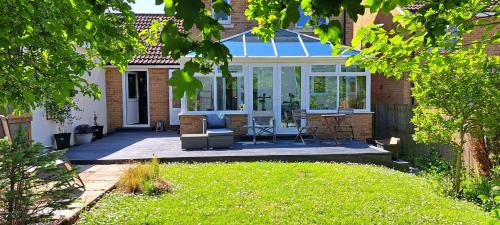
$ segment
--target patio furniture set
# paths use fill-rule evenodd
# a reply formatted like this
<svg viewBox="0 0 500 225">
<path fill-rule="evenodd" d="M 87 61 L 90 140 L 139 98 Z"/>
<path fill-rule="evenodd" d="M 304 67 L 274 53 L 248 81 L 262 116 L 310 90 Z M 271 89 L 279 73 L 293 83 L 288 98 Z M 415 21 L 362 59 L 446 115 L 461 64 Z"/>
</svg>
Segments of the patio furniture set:
<svg viewBox="0 0 500 225">
<path fill-rule="evenodd" d="M 226 126 L 230 123 L 226 117 L 215 114 L 209 114 L 203 120 L 203 133 L 199 134 L 181 134 L 181 145 L 182 149 L 190 150 L 195 149 L 208 149 L 229 148 L 233 146 L 234 142 L 234 132 Z M 325 114 L 321 116 L 325 122 L 330 139 L 337 145 L 339 144 L 339 134 L 345 133 L 349 134 L 349 140 L 354 139 L 354 133 L 353 129 L 354 125 L 354 109 L 339 109 L 337 114 Z M 251 124 L 246 127 L 252 131 L 253 143 L 256 144 L 258 136 L 271 136 L 273 142 L 276 142 L 276 124 L 273 112 L 261 111 L 253 113 Z M 297 130 L 294 141 L 300 140 L 303 143 L 316 140 L 317 136 L 318 126 L 310 126 L 307 120 L 307 115 L 306 110 L 291 110 L 291 116 Z"/>
</svg>

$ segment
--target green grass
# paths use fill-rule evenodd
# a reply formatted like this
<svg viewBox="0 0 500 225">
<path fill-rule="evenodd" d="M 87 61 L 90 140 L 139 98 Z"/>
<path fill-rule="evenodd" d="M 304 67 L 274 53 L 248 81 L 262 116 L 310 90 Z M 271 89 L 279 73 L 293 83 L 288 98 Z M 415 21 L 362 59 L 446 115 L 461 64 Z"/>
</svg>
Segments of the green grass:
<svg viewBox="0 0 500 225">
<path fill-rule="evenodd" d="M 471 203 L 447 198 L 438 194 L 427 179 L 375 166 L 320 163 L 236 163 L 228 164 L 218 163 L 216 164 L 169 164 L 161 166 L 161 175 L 174 184 L 174 192 L 156 196 L 135 196 L 112 193 L 107 195 L 89 211 L 82 214 L 79 224 L 483 224 L 493 218 Z"/>
</svg>

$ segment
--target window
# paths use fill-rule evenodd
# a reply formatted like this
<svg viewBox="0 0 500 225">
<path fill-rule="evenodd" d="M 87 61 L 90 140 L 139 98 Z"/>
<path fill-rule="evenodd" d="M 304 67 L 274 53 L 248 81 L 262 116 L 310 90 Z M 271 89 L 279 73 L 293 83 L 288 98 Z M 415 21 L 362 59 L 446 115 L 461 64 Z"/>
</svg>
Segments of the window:
<svg viewBox="0 0 500 225">
<path fill-rule="evenodd" d="M 130 73 L 126 76 L 128 76 L 128 97 L 129 99 L 133 99 L 137 98 L 137 74 L 134 73 Z"/>
<path fill-rule="evenodd" d="M 345 108 L 362 109 L 366 109 L 366 76 L 340 76 L 339 78 L 340 87 L 339 85 L 340 95 L 340 107 Z"/>
<path fill-rule="evenodd" d="M 218 77 L 216 78 L 217 84 L 217 110 L 223 111 L 236 110 L 244 110 L 244 77 L 240 76 L 234 76 L 230 78 Z"/>
<path fill-rule="evenodd" d="M 253 84 L 253 110 L 258 111 L 273 111 L 273 67 L 253 67 L 253 74 L 252 78 Z"/>
<path fill-rule="evenodd" d="M 339 107 L 344 108 L 352 108 L 358 110 L 365 110 L 369 108 L 367 102 L 367 93 L 370 88 L 366 86 L 370 75 L 365 70 L 365 69 L 357 65 L 346 67 L 345 65 L 327 64 L 321 64 L 317 63 L 311 65 L 308 77 L 309 84 L 308 85 L 309 100 L 308 109 L 314 111 L 337 110 Z"/>
<path fill-rule="evenodd" d="M 203 89 L 198 91 L 195 99 L 187 99 L 187 111 L 212 111 L 216 110 L 221 111 L 239 111 L 244 109 L 245 85 L 243 74 L 243 65 L 229 65 L 229 69 L 232 74 L 231 78 L 222 77 L 220 67 L 216 67 L 215 74 L 207 75 L 198 75 L 195 77 L 203 83 Z"/>
<path fill-rule="evenodd" d="M 212 7 L 212 14 L 214 19 L 218 20 L 219 23 L 224 25 L 228 25 L 231 24 L 231 16 L 226 14 L 227 13 L 221 12 L 216 13 Z M 222 0 L 228 4 L 230 4 L 230 0 Z"/>
<path fill-rule="evenodd" d="M 305 24 L 310 21 L 312 17 L 310 16 L 312 15 L 306 15 L 301 7 L 299 7 L 300 18 L 299 19 L 295 24 L 296 28 L 304 28 Z M 326 24 L 328 23 L 328 19 L 322 17 L 318 19 L 318 25 Z M 310 29 L 310 27 L 306 27 L 309 29 Z"/>
<path fill-rule="evenodd" d="M 310 86 L 309 91 L 310 98 L 309 101 L 309 106 L 310 110 L 337 110 L 337 76 L 310 76 L 309 79 Z"/>
<path fill-rule="evenodd" d="M 189 99 L 188 97 L 187 104 L 188 111 L 213 111 L 214 109 L 214 99 L 213 95 L 214 81 L 214 77 L 212 76 L 208 76 L 204 75 L 206 76 L 200 76 L 196 78 L 201 81 L 203 85 L 203 89 L 197 91 L 196 98 L 194 99 Z"/>
<path fill-rule="evenodd" d="M 365 72 L 365 69 L 361 67 L 358 65 L 354 65 L 348 66 L 342 65 L 341 68 L 341 72 Z"/>
<path fill-rule="evenodd" d="M 228 69 L 231 74 L 239 74 L 243 73 L 243 66 L 241 65 L 230 65 L 229 64 Z M 218 74 L 222 74 L 222 69 L 221 71 L 220 67 L 217 67 L 216 73 Z"/>
<path fill-rule="evenodd" d="M 331 73 L 336 72 L 336 65 L 312 65 L 311 68 L 311 72 L 316 73 Z"/>
</svg>

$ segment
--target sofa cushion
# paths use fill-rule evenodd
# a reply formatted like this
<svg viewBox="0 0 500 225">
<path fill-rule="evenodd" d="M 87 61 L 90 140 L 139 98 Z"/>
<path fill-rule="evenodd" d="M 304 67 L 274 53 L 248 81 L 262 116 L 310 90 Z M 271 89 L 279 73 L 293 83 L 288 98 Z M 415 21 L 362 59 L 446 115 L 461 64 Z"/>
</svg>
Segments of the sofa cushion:
<svg viewBox="0 0 500 225">
<path fill-rule="evenodd" d="M 226 122 L 224 117 L 222 117 L 222 118 L 215 114 L 210 114 L 208 115 L 207 116 L 207 128 L 226 128 Z"/>
<path fill-rule="evenodd" d="M 231 130 L 223 128 L 218 128 L 220 129 L 207 129 L 207 134 L 209 137 L 218 136 L 233 136 L 234 132 Z"/>
</svg>

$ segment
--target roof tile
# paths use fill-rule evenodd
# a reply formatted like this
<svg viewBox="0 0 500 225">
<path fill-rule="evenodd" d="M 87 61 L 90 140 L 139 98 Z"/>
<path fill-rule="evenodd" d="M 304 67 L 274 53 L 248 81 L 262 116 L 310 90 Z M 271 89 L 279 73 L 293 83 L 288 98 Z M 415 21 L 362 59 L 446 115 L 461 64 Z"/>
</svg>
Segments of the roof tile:
<svg viewBox="0 0 500 225">
<path fill-rule="evenodd" d="M 151 45 L 145 44 L 146 48 L 146 52 L 144 54 L 140 54 L 133 57 L 133 59 L 129 63 L 129 65 L 175 65 L 179 64 L 169 57 L 163 56 L 161 50 L 163 45 L 159 42 L 155 45 Z M 145 29 L 148 29 L 154 20 L 162 21 L 169 18 L 162 14 L 136 14 L 136 18 L 135 25 L 137 32 L 140 32 Z"/>
</svg>

